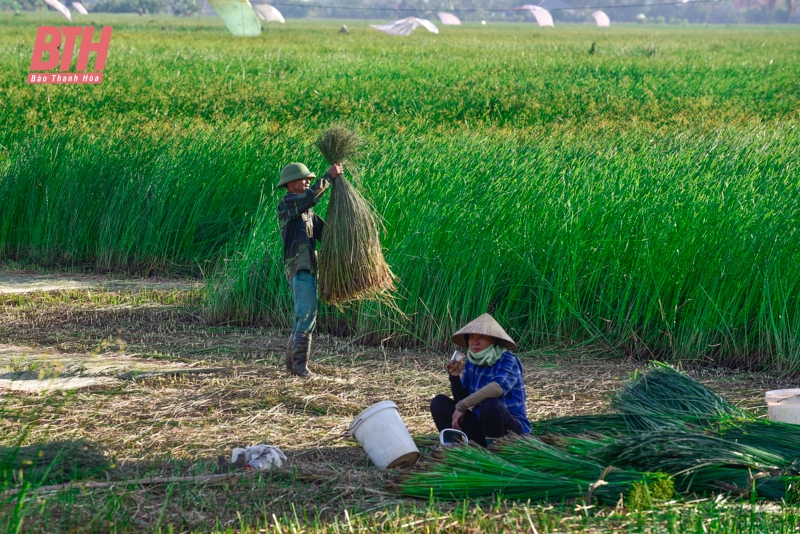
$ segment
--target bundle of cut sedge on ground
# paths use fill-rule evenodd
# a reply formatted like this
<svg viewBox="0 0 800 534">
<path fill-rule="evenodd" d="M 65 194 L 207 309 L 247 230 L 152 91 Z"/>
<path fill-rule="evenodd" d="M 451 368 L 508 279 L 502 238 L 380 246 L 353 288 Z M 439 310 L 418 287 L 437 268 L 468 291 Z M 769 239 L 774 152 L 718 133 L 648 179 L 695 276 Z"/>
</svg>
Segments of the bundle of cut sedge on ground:
<svg viewBox="0 0 800 534">
<path fill-rule="evenodd" d="M 319 291 L 324 301 L 333 305 L 355 300 L 385 298 L 394 288 L 394 275 L 384 258 L 379 238 L 379 228 L 377 215 L 367 201 L 351 183 L 342 175 L 333 182 L 319 260 Z M 357 133 L 342 126 L 334 126 L 327 129 L 317 141 L 317 147 L 329 164 L 340 163 L 346 164 L 358 149 L 360 143 Z"/>
<path fill-rule="evenodd" d="M 759 419 L 732 404 L 706 386 L 667 364 L 654 362 L 650 367 L 622 385 L 611 402 L 617 413 L 557 418 L 533 423 L 531 435 L 500 439 L 487 451 L 471 445 L 447 448 L 436 453 L 415 471 L 399 477 L 398 489 L 405 495 L 424 498 L 460 499 L 493 496 L 544 502 L 559 502 L 571 499 L 595 500 L 602 504 L 616 503 L 622 494 L 625 504 L 636 509 L 672 498 L 694 498 L 723 492 L 746 499 L 783 500 L 791 505 L 800 501 L 800 426 Z"/>
</svg>

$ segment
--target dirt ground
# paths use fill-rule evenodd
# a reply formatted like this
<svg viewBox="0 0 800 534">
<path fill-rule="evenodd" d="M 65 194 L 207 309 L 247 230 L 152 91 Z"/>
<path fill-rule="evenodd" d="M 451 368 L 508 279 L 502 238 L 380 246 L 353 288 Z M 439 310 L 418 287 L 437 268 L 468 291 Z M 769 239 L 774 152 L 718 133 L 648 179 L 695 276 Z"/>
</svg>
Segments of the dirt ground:
<svg viewBox="0 0 800 534">
<path fill-rule="evenodd" d="M 122 291 L 158 290 L 167 291 L 197 289 L 202 285 L 199 281 L 150 278 L 146 279 L 135 278 L 129 279 L 90 274 L 70 273 L 39 273 L 21 270 L 0 271 L 0 294 L 23 293 L 28 293 L 40 291 L 63 291 L 86 290 Z"/>
<path fill-rule="evenodd" d="M 214 473 L 218 454 L 228 456 L 234 447 L 263 443 L 279 446 L 288 458 L 287 467 L 259 492 L 259 505 L 285 512 L 290 504 L 319 512 L 353 506 L 363 511 L 383 509 L 405 503 L 391 488 L 393 473 L 374 468 L 359 445 L 347 432 L 355 416 L 370 404 L 387 399 L 395 402 L 407 426 L 426 454 L 437 436 L 427 408 L 432 397 L 449 389 L 444 367 L 449 355 L 423 350 L 393 350 L 355 345 L 344 339 L 321 335 L 315 337 L 310 379 L 293 378 L 281 368 L 286 332 L 272 329 L 209 327 L 199 315 L 196 284 L 161 282 L 157 289 L 149 281 L 122 284 L 102 277 L 62 277 L 65 285 L 53 290 L 46 276 L 0 273 L 0 388 L 6 415 L 0 424 L 4 445 L 11 445 L 23 436 L 21 445 L 66 440 L 85 440 L 97 446 L 115 465 L 102 477 L 116 480 L 146 475 L 167 476 Z M 611 361 L 586 352 L 550 350 L 520 354 L 524 365 L 529 419 L 604 412 L 610 394 L 642 363 Z M 205 524 L 227 514 L 235 519 L 236 506 L 228 503 L 232 491 L 241 502 L 252 500 L 252 480 L 222 494 L 210 486 L 200 493 L 216 506 L 158 498 L 151 507 L 138 504 L 131 525 L 141 527 L 175 516 L 188 526 Z M 689 372 L 738 404 L 764 414 L 763 397 L 765 390 L 791 386 L 791 379 L 716 369 L 694 369 Z"/>
</svg>

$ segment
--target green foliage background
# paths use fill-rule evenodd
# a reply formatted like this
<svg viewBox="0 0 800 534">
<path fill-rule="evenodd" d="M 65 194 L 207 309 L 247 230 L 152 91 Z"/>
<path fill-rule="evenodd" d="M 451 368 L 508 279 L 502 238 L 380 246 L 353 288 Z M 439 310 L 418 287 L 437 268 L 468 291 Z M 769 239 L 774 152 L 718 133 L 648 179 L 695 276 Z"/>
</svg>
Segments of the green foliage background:
<svg viewBox="0 0 800 534">
<path fill-rule="evenodd" d="M 206 305 L 211 320 L 289 325 L 288 285 L 281 274 L 274 187 L 281 166 L 299 159 L 320 173 L 327 167 L 312 145 L 319 131 L 334 121 L 356 126 L 368 142 L 361 162 L 363 189 L 384 219 L 386 257 L 401 280 L 398 305 L 408 318 L 370 303 L 342 310 L 324 309 L 321 328 L 377 342 L 420 343 L 444 347 L 452 329 L 486 310 L 495 314 L 524 348 L 591 343 L 617 355 L 702 360 L 754 368 L 796 370 L 800 362 L 798 209 L 798 118 L 800 41 L 794 28 L 617 26 L 604 30 L 586 25 L 541 29 L 531 24 L 443 27 L 439 36 L 419 31 L 408 38 L 391 38 L 352 21 L 348 37 L 335 32 L 342 22 L 291 21 L 247 40 L 232 38 L 217 19 L 89 15 L 85 21 L 115 26 L 102 86 L 32 86 L 25 84 L 37 24 L 59 23 L 53 15 L 0 15 L 0 122 L 0 255 L 18 260 L 146 273 L 203 274 L 213 279 Z"/>
</svg>

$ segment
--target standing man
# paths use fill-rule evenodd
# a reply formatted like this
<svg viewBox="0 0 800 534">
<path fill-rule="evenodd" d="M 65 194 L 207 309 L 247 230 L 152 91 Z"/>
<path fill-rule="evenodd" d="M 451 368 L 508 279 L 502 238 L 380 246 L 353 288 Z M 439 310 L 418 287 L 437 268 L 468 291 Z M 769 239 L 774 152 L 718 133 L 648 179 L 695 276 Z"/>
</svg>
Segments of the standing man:
<svg viewBox="0 0 800 534">
<path fill-rule="evenodd" d="M 284 248 L 284 270 L 292 292 L 294 308 L 294 327 L 288 341 L 285 360 L 287 370 L 297 376 L 308 376 L 307 362 L 310 355 L 312 334 L 316 322 L 318 303 L 317 298 L 316 275 L 317 264 L 316 243 L 321 240 L 325 222 L 313 212 L 312 207 L 317 204 L 333 181 L 344 172 L 340 163 L 333 164 L 324 175 L 309 186 L 311 179 L 316 177 L 303 163 L 291 163 L 282 169 L 278 187 L 286 187 L 288 193 L 278 202 L 277 211 Z"/>
</svg>

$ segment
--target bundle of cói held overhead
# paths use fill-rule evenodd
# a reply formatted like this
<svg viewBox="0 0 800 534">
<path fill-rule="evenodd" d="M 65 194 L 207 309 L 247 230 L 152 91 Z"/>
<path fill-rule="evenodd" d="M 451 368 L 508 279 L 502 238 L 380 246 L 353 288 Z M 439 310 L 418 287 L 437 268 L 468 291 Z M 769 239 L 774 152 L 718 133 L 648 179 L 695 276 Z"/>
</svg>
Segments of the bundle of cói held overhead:
<svg viewBox="0 0 800 534">
<path fill-rule="evenodd" d="M 382 298 L 394 289 L 394 275 L 384 258 L 379 238 L 378 216 L 364 197 L 343 175 L 333 182 L 322 241 L 322 249 L 319 256 L 319 293 L 327 303 L 337 304 L 356 300 Z M 342 126 L 334 126 L 327 129 L 316 142 L 317 146 L 325 159 L 331 164 L 341 162 L 346 165 L 358 149 L 360 141 L 356 132 Z"/>
</svg>

